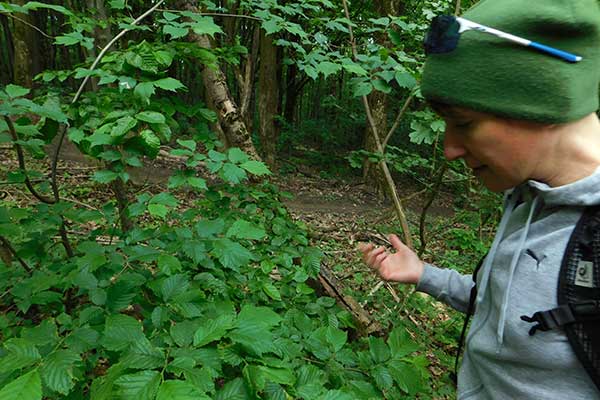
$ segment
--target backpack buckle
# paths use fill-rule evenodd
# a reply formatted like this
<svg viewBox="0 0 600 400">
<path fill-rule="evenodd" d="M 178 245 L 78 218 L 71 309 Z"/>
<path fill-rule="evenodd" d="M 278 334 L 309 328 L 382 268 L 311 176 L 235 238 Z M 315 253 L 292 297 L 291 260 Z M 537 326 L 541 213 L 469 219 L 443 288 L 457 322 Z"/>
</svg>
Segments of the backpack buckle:
<svg viewBox="0 0 600 400">
<path fill-rule="evenodd" d="M 569 305 L 563 305 L 550 310 L 536 312 L 531 317 L 524 315 L 520 317 L 523 321 L 531 323 L 536 322 L 538 323 L 529 330 L 529 335 L 532 336 L 539 330 L 546 331 L 571 323 L 576 321 L 573 311 Z"/>
</svg>

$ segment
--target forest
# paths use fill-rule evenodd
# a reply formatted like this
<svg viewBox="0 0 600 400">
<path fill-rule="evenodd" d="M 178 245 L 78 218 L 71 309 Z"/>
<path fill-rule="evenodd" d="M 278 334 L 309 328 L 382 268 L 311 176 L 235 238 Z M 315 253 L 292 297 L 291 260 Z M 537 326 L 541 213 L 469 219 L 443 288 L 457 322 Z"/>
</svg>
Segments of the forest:
<svg viewBox="0 0 600 400">
<path fill-rule="evenodd" d="M 0 400 L 69 399 L 218 399 L 293 399 L 318 400 L 389 399 L 455 399 L 452 378 L 457 342 L 463 324 L 461 314 L 412 289 L 382 281 L 362 262 L 357 247 L 361 241 L 389 246 L 385 235 L 395 232 L 426 261 L 470 273 L 486 250 L 501 211 L 500 196 L 483 189 L 462 162 L 445 162 L 442 143 L 445 124 L 425 103 L 418 86 L 424 59 L 422 41 L 433 16 L 461 13 L 476 1 L 444 0 L 99 0 L 33 1 L 0 2 Z"/>
</svg>

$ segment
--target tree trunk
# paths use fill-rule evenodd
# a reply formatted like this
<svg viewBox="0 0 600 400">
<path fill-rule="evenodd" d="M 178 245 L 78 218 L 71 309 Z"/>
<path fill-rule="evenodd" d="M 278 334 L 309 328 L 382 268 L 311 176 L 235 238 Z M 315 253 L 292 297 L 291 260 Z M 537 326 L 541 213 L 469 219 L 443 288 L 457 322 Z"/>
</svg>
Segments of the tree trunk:
<svg viewBox="0 0 600 400">
<path fill-rule="evenodd" d="M 1 50 L 0 56 L 4 57 L 7 62 L 2 63 L 3 67 L 0 71 L 0 83 L 7 84 L 13 81 L 14 77 L 13 69 L 14 63 L 14 50 L 12 37 L 9 25 L 8 17 L 4 15 L 0 15 L 0 22 L 2 26 L 2 36 L 6 45 Z"/>
<path fill-rule="evenodd" d="M 202 77 L 205 88 L 207 100 L 208 104 L 213 106 L 219 118 L 219 125 L 226 139 L 230 146 L 239 148 L 245 152 L 252 158 L 257 160 L 261 160 L 252 141 L 250 132 L 248 131 L 238 107 L 230 93 L 224 73 L 219 67 L 213 68 L 207 66 L 203 66 L 202 71 Z M 212 45 L 208 36 L 190 33 L 189 40 L 206 49 L 212 49 Z M 188 11 L 195 13 L 199 12 L 193 2 L 187 0 L 182 3 L 182 8 Z"/>
<path fill-rule="evenodd" d="M 259 132 L 265 161 L 271 166 L 275 165 L 277 146 L 280 130 L 279 125 L 275 118 L 279 113 L 279 81 L 277 78 L 278 69 L 277 62 L 277 49 L 271 37 L 267 36 L 264 32 L 261 32 L 260 43 L 260 60 L 259 77 L 258 100 L 259 122 Z"/>
<path fill-rule="evenodd" d="M 38 42 L 36 36 L 38 33 L 29 26 L 15 19 L 13 35 L 14 55 L 13 74 L 14 82 L 19 85 L 30 88 L 33 86 L 33 77 L 40 72 L 39 55 L 40 57 Z M 32 14 L 22 14 L 20 18 L 33 25 L 36 24 Z M 20 5 L 26 4 L 24 0 L 19 0 L 15 2 Z"/>
</svg>

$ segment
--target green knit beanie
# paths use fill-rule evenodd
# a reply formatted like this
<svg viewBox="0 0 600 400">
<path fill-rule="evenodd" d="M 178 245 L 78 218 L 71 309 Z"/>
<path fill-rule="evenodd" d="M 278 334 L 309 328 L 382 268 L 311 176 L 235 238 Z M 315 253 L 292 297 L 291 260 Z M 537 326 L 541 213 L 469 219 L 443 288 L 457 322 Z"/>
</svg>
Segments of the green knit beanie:
<svg viewBox="0 0 600 400">
<path fill-rule="evenodd" d="M 426 60 L 421 83 L 421 92 L 428 100 L 490 113 L 503 117 L 547 123 L 559 123 L 573 121 L 598 110 L 598 91 L 600 79 L 600 10 L 597 0 L 483 0 L 463 15 L 465 19 L 582 56 L 583 60 L 577 63 L 570 63 L 482 32 L 468 31 L 461 34 L 457 48 L 451 52 L 440 54 L 430 54 Z"/>
</svg>

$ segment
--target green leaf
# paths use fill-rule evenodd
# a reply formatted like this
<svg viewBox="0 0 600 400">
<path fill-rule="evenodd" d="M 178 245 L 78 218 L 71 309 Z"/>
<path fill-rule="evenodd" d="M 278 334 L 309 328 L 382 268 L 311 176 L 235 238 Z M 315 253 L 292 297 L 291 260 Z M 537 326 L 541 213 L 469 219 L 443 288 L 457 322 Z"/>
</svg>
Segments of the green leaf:
<svg viewBox="0 0 600 400">
<path fill-rule="evenodd" d="M 154 124 L 166 123 L 166 120 L 163 114 L 157 112 L 151 111 L 144 111 L 139 113 L 134 117 L 138 120 Z"/>
<path fill-rule="evenodd" d="M 326 329 L 325 336 L 328 343 L 332 345 L 334 351 L 336 352 L 340 350 L 344 346 L 347 341 L 347 332 L 341 330 L 333 327 L 327 327 Z"/>
<path fill-rule="evenodd" d="M 334 63 L 327 61 L 323 61 L 325 62 L 322 62 L 317 65 L 317 70 L 322 73 L 323 73 L 324 77 L 326 78 L 330 75 L 334 74 L 338 72 L 342 69 L 342 65 Z"/>
<path fill-rule="evenodd" d="M 362 82 L 357 84 L 354 88 L 353 95 L 356 97 L 366 96 L 370 94 L 371 93 L 373 89 L 373 85 L 369 82 Z"/>
<path fill-rule="evenodd" d="M 383 391 L 389 390 L 393 385 L 394 381 L 390 372 L 384 365 L 378 365 L 373 368 L 372 373 L 375 382 L 379 388 Z"/>
<path fill-rule="evenodd" d="M 244 305 L 238 315 L 237 326 L 240 327 L 247 325 L 257 325 L 265 327 L 273 327 L 279 324 L 282 319 L 279 315 L 270 308 L 266 307 L 258 307 L 251 305 Z"/>
<path fill-rule="evenodd" d="M 70 350 L 58 350 L 45 357 L 41 372 L 46 386 L 52 390 L 62 394 L 66 395 L 70 392 L 74 385 L 74 379 L 73 368 L 75 364 L 81 360 L 80 355 Z"/>
<path fill-rule="evenodd" d="M 43 3 L 35 1 L 31 1 L 26 3 L 23 7 L 26 9 L 31 10 L 36 10 L 40 8 L 50 9 L 71 17 L 75 16 L 72 12 L 64 7 L 58 5 L 50 4 Z"/>
<path fill-rule="evenodd" d="M 407 72 L 398 71 L 395 75 L 395 79 L 399 86 L 404 88 L 411 89 L 415 87 L 417 83 L 416 79 L 409 73 Z"/>
<path fill-rule="evenodd" d="M 251 259 L 253 259 L 253 254 L 240 244 L 225 238 L 218 238 L 213 244 L 213 248 L 212 252 L 219 260 L 224 267 L 231 269 L 238 272 L 240 267 L 248 264 Z"/>
<path fill-rule="evenodd" d="M 372 358 L 375 363 L 385 363 L 390 357 L 390 350 L 382 338 L 378 338 L 371 336 L 369 338 L 369 347 L 370 353 Z"/>
<path fill-rule="evenodd" d="M 192 140 L 187 140 L 177 139 L 177 143 L 183 147 L 190 150 L 190 151 L 194 152 L 196 149 L 197 144 L 196 141 Z"/>
<path fill-rule="evenodd" d="M 119 387 L 118 393 L 124 398 L 130 400 L 149 400 L 154 399 L 161 381 L 161 376 L 159 372 L 146 370 L 134 374 L 130 374 L 119 377 L 114 383 Z"/>
<path fill-rule="evenodd" d="M 154 86 L 164 90 L 168 90 L 174 92 L 185 87 L 179 80 L 172 78 L 164 78 L 153 82 Z"/>
<path fill-rule="evenodd" d="M 373 19 L 375 18 L 370 18 L 369 21 L 376 25 L 380 25 L 385 26 L 389 25 L 390 21 L 390 19 L 386 17 L 381 17 L 383 18 Z"/>
<path fill-rule="evenodd" d="M 111 130 L 111 136 L 116 137 L 120 137 L 124 136 L 129 132 L 137 125 L 137 120 L 130 116 L 125 116 L 115 121 L 115 122 Z"/>
<path fill-rule="evenodd" d="M 380 79 L 375 79 L 377 80 L 372 81 L 372 83 L 375 89 L 382 92 L 386 94 L 388 94 L 392 91 L 392 87 L 386 82 L 385 81 Z"/>
<path fill-rule="evenodd" d="M 135 86 L 134 93 L 135 95 L 143 100 L 148 104 L 150 103 L 150 98 L 155 92 L 155 88 L 153 82 L 142 82 Z"/>
<path fill-rule="evenodd" d="M 201 393 L 196 387 L 187 381 L 173 380 L 166 380 L 160 386 L 156 400 L 210 400 L 210 398 Z"/>
<path fill-rule="evenodd" d="M 161 204 L 149 204 L 147 208 L 150 215 L 156 218 L 162 218 L 164 219 L 167 215 L 170 209 L 166 206 Z"/>
<path fill-rule="evenodd" d="M 115 180 L 119 177 L 119 173 L 112 171 L 106 170 L 102 170 L 104 171 L 96 171 L 93 176 L 92 179 L 97 182 L 104 184 L 110 183 L 111 182 Z"/>
<path fill-rule="evenodd" d="M 42 358 L 36 347 L 31 343 L 23 339 L 14 338 L 6 341 L 4 344 L 6 350 L 6 354 L 0 360 L 0 373 L 10 373 L 29 366 L 37 362 Z"/>
<path fill-rule="evenodd" d="M 163 300 L 166 301 L 176 296 L 185 292 L 189 287 L 190 283 L 184 274 L 177 274 L 170 277 L 164 280 L 161 286 L 161 292 Z M 178 262 L 180 260 L 174 259 Z M 159 258 L 159 264 L 160 262 L 160 256 Z"/>
<path fill-rule="evenodd" d="M 265 175 L 269 175 L 272 173 L 271 172 L 265 164 L 259 161 L 251 160 L 252 161 L 248 161 L 241 164 L 240 167 L 244 169 L 248 172 L 254 175 L 261 176 Z"/>
<path fill-rule="evenodd" d="M 41 379 L 37 368 L 9 383 L 0 390 L 0 399 L 5 400 L 42 400 L 42 394 Z"/>
<path fill-rule="evenodd" d="M 369 74 L 368 73 L 364 68 L 357 64 L 353 63 L 343 64 L 343 68 L 347 71 L 353 74 L 361 76 L 366 76 Z"/>
<path fill-rule="evenodd" d="M 410 127 L 412 130 L 409 135 L 411 142 L 417 144 L 423 144 L 421 143 L 431 144 L 435 141 L 435 134 L 430 127 L 417 120 L 412 120 Z"/>
<path fill-rule="evenodd" d="M 178 39 L 187 36 L 189 32 L 189 28 L 185 26 L 181 25 L 178 25 L 170 24 L 168 25 L 164 25 L 163 28 L 163 33 L 171 36 L 171 39 Z"/>
<path fill-rule="evenodd" d="M 31 90 L 17 85 L 12 84 L 8 84 L 4 89 L 8 96 L 12 98 L 15 98 L 27 95 L 30 91 Z"/>
<path fill-rule="evenodd" d="M 147 338 L 143 338 L 140 340 L 133 342 L 130 351 L 122 357 L 121 356 L 120 362 L 125 366 L 132 369 L 150 369 L 163 367 L 165 364 L 165 356 L 163 350 L 153 346 Z"/>
<path fill-rule="evenodd" d="M 399 359 L 418 350 L 419 348 L 418 344 L 413 341 L 413 340 L 405 329 L 400 327 L 396 327 L 398 328 L 393 329 L 388 338 L 387 342 L 389 346 L 391 353 L 392 358 Z"/>
<path fill-rule="evenodd" d="M 246 391 L 243 379 L 241 378 L 236 378 L 231 381 L 227 382 L 216 394 L 214 400 L 246 400 L 251 398 Z"/>
<path fill-rule="evenodd" d="M 220 171 L 224 180 L 227 182 L 234 184 L 237 184 L 244 180 L 247 176 L 245 171 L 241 168 L 234 164 L 230 163 L 225 163 Z"/>
<path fill-rule="evenodd" d="M 113 351 L 121 351 L 130 346 L 133 342 L 145 339 L 142 329 L 141 323 L 130 316 L 119 314 L 107 316 L 104 333 L 101 343 L 107 349 Z"/>
<path fill-rule="evenodd" d="M 181 271 L 182 267 L 181 263 L 177 258 L 171 255 L 161 254 L 158 258 L 157 263 L 159 268 L 163 273 L 167 275 L 171 275 L 174 273 Z"/>
<path fill-rule="evenodd" d="M 207 344 L 221 339 L 225 335 L 227 331 L 231 329 L 235 326 L 233 315 L 221 315 L 216 319 L 207 321 L 195 331 L 193 342 L 194 346 L 201 347 Z"/>
<path fill-rule="evenodd" d="M 262 228 L 247 221 L 239 219 L 229 229 L 226 234 L 227 237 L 234 237 L 242 239 L 259 240 L 263 239 L 266 235 L 266 231 Z"/>
<path fill-rule="evenodd" d="M 201 35 L 205 34 L 214 37 L 214 33 L 222 33 L 220 26 L 216 25 L 211 17 L 202 17 L 198 18 L 195 18 L 195 22 L 191 26 L 195 34 Z"/>
<path fill-rule="evenodd" d="M 279 291 L 272 283 L 268 282 L 267 282 L 263 284 L 263 291 L 271 298 L 278 301 L 281 301 L 281 295 Z"/>
<path fill-rule="evenodd" d="M 249 158 L 248 155 L 238 148 L 230 148 L 228 152 L 228 156 L 229 160 L 233 163 L 238 164 L 248 161 Z"/>
<path fill-rule="evenodd" d="M 160 147 L 160 139 L 153 131 L 146 129 L 141 132 L 140 135 L 145 145 L 145 149 L 148 155 L 153 158 L 158 154 Z"/>
</svg>

